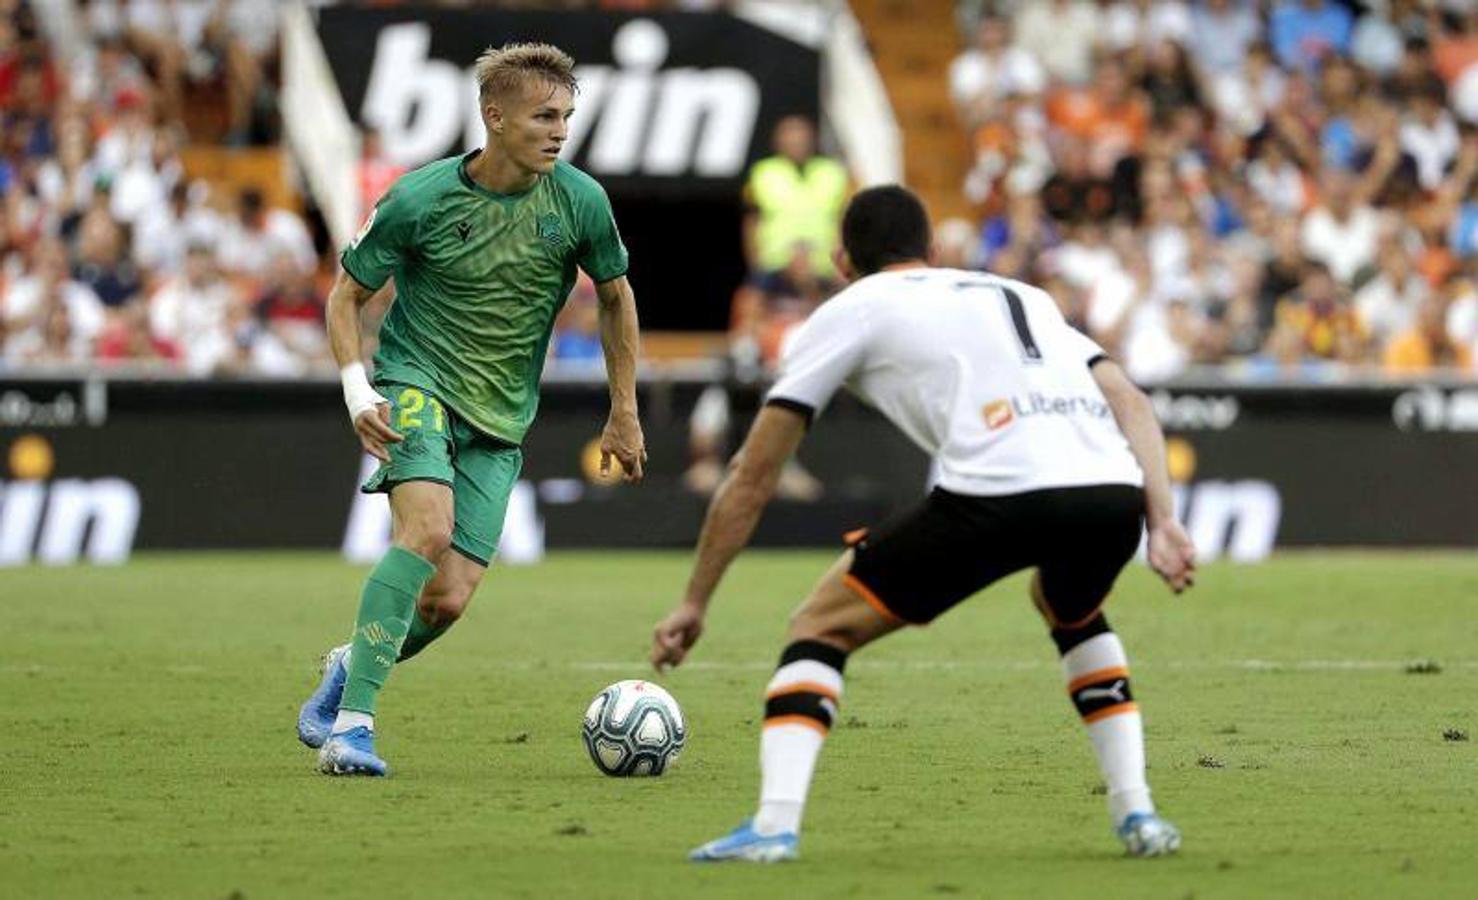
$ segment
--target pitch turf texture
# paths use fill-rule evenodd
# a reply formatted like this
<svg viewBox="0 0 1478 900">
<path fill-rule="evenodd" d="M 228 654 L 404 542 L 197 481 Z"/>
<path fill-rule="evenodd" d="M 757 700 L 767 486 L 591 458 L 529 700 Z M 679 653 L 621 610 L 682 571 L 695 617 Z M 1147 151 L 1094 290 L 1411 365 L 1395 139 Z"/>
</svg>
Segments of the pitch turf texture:
<svg viewBox="0 0 1478 900">
<path fill-rule="evenodd" d="M 1478 742 L 1478 651 L 1473 617 L 1478 561 L 1473 555 L 1292 554 L 1257 567 L 1210 566 L 1193 595 L 1173 600 L 1140 568 L 1126 575 L 1108 609 L 1127 643 L 1147 724 L 1152 787 L 1186 837 L 1179 859 L 1125 860 L 1109 834 L 1095 767 L 1021 577 L 997 586 L 928 628 L 897 636 L 853 658 L 841 718 L 822 758 L 799 863 L 774 867 L 697 867 L 682 860 L 687 848 L 729 829 L 751 810 L 756 791 L 756 719 L 786 614 L 830 558 L 816 553 L 750 553 L 730 575 L 694 664 L 664 678 L 692 721 L 688 751 L 663 779 L 617 780 L 598 775 L 578 740 L 580 714 L 595 691 L 618 678 L 641 677 L 649 627 L 677 593 L 687 571 L 684 554 L 558 554 L 540 567 L 495 569 L 463 623 L 424 656 L 397 670 L 381 705 L 381 749 L 394 769 L 390 780 L 328 780 L 293 736 L 296 707 L 313 685 L 316 655 L 348 629 L 363 571 L 322 555 L 145 556 L 125 568 L 0 571 L 0 603 L 7 627 L 0 659 L 0 896 L 344 897 L 349 896 L 642 897 L 1458 897 L 1478 894 Z"/>
</svg>

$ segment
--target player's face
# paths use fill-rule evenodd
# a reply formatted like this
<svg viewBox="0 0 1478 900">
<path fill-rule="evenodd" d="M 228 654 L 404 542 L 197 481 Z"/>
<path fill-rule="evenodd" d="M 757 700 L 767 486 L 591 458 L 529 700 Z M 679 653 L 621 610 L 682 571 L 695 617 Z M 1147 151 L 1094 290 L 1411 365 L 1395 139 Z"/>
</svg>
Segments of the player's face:
<svg viewBox="0 0 1478 900">
<path fill-rule="evenodd" d="M 532 81 L 525 85 L 520 93 L 491 110 L 492 137 L 510 160 L 523 169 L 544 174 L 553 170 L 560 151 L 569 134 L 568 123 L 573 111 L 573 95 L 567 87 L 542 81 Z"/>
</svg>

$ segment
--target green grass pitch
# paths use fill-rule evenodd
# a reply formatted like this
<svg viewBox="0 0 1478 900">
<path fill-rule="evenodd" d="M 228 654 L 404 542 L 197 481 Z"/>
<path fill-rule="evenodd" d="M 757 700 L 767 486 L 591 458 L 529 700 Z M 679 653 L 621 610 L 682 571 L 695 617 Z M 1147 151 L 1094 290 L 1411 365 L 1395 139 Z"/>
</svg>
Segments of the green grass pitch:
<svg viewBox="0 0 1478 900">
<path fill-rule="evenodd" d="M 663 678 L 691 719 L 690 745 L 672 773 L 657 780 L 608 780 L 588 762 L 578 736 L 580 715 L 596 690 L 616 679 L 642 676 L 650 626 L 676 596 L 687 572 L 685 554 L 558 554 L 539 567 L 494 569 L 465 620 L 440 643 L 395 673 L 381 705 L 381 749 L 394 769 L 390 780 L 330 780 L 312 772 L 312 755 L 294 741 L 295 709 L 314 683 L 316 655 L 349 629 L 363 572 L 325 555 L 144 556 L 126 568 L 0 571 L 0 897 L 289 897 L 328 896 L 641 897 L 1450 897 L 1478 895 L 1478 743 L 1464 737 L 1478 731 L 1478 556 L 1296 553 L 1257 567 L 1209 566 L 1195 592 L 1175 600 L 1139 568 L 1124 577 L 1108 610 L 1128 646 L 1147 725 L 1152 787 L 1186 837 L 1181 857 L 1127 861 L 1110 835 L 1091 752 L 1064 694 L 1053 651 L 1017 577 L 990 590 L 930 627 L 894 637 L 852 659 L 841 720 L 822 757 L 798 864 L 773 867 L 697 867 L 682 861 L 687 848 L 729 829 L 753 808 L 760 692 L 781 646 L 785 616 L 830 559 L 818 553 L 746 554 L 727 580 L 693 664 Z M 1407 671 L 1415 660 L 1435 660 L 1440 672 Z"/>
</svg>

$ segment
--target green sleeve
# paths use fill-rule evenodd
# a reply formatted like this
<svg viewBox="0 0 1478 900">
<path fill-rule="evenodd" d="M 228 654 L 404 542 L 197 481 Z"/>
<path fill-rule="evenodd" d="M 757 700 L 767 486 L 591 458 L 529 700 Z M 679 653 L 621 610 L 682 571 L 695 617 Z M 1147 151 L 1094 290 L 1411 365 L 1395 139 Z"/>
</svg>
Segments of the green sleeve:
<svg viewBox="0 0 1478 900">
<path fill-rule="evenodd" d="M 365 287 L 374 290 L 379 289 L 410 254 L 412 248 L 416 223 L 413 208 L 402 185 L 397 182 L 378 202 L 354 239 L 341 255 L 341 264 L 347 273 Z"/>
<path fill-rule="evenodd" d="M 626 274 L 628 267 L 628 255 L 618 231 L 608 197 L 603 189 L 593 184 L 593 189 L 585 194 L 580 210 L 581 222 L 581 240 L 578 250 L 577 264 L 597 283 L 607 282 Z"/>
</svg>

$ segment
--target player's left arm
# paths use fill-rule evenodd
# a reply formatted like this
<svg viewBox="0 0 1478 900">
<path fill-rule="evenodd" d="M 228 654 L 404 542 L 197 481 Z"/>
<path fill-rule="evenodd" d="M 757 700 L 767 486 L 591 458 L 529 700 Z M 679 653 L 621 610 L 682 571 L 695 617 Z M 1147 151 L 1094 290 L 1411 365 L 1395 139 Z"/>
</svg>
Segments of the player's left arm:
<svg viewBox="0 0 1478 900">
<path fill-rule="evenodd" d="M 714 592 L 730 564 L 749 541 L 761 515 L 774 492 L 783 467 L 799 446 L 808 428 L 808 416 L 790 406 L 770 404 L 762 408 L 742 446 L 730 462 L 727 473 L 711 501 L 696 548 L 696 559 L 682 603 L 656 627 L 650 661 L 658 668 L 681 663 L 702 632 L 704 618 Z"/>
<path fill-rule="evenodd" d="M 613 457 L 620 463 L 627 481 L 641 481 L 647 455 L 638 414 L 636 390 L 636 371 L 639 352 L 639 327 L 634 295 L 626 275 L 596 284 L 602 345 L 608 376 L 611 404 L 610 413 L 601 441 L 601 472 L 608 472 Z"/>
</svg>

